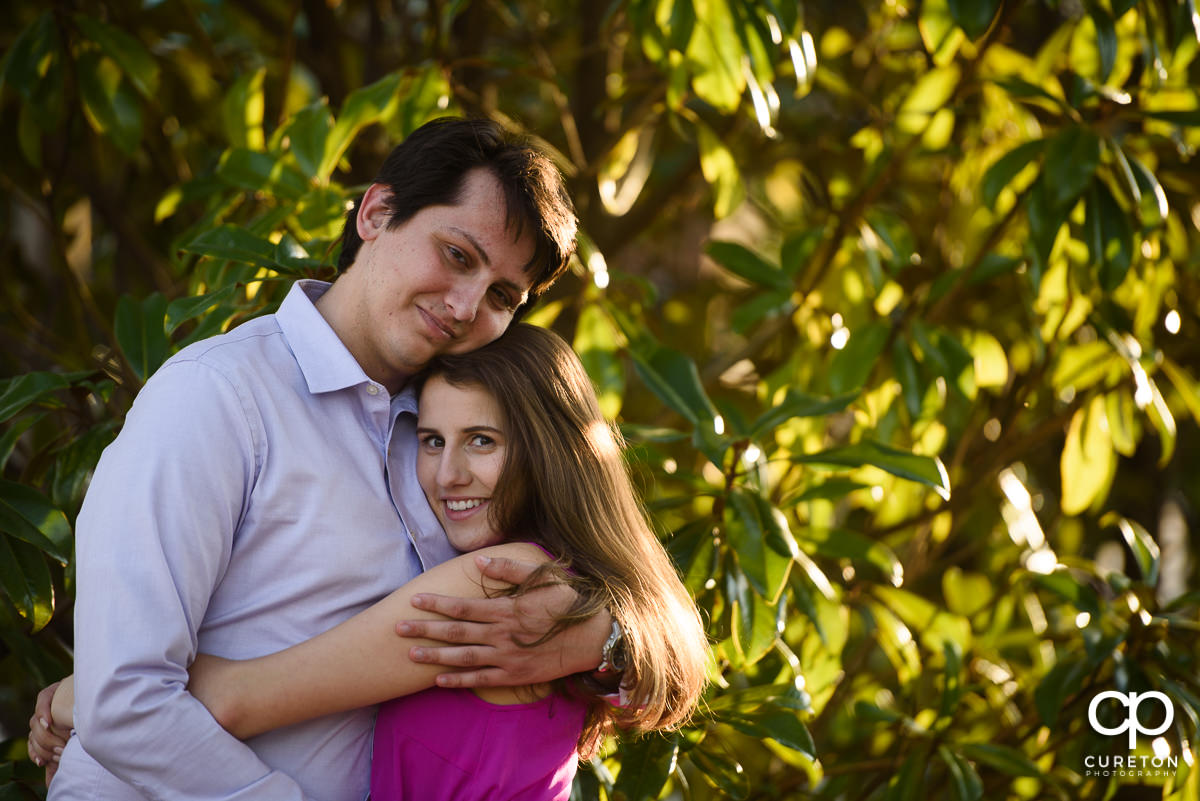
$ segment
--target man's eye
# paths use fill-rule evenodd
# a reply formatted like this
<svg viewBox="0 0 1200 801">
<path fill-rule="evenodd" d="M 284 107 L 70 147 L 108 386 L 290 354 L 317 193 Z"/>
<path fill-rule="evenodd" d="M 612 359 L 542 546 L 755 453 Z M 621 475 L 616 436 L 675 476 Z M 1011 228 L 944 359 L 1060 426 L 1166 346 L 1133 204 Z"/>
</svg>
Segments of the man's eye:
<svg viewBox="0 0 1200 801">
<path fill-rule="evenodd" d="M 498 306 L 505 309 L 513 309 L 518 305 L 509 293 L 502 289 L 495 288 L 492 293 Z"/>
</svg>

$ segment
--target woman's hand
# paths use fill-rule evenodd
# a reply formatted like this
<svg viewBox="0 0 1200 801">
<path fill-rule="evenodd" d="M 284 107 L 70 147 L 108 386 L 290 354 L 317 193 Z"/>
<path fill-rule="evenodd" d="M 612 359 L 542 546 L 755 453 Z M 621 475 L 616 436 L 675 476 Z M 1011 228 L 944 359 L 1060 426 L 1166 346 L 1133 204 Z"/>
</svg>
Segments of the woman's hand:
<svg viewBox="0 0 1200 801">
<path fill-rule="evenodd" d="M 30 727 L 27 748 L 31 761 L 45 769 L 45 782 L 48 787 L 58 768 L 59 760 L 70 733 L 71 720 L 57 720 L 52 710 L 55 696 L 63 682 L 55 682 L 42 690 L 37 696 L 34 713 L 29 722 Z"/>
<path fill-rule="evenodd" d="M 419 637 L 445 642 L 446 646 L 413 648 L 409 654 L 412 661 L 467 669 L 439 675 L 436 682 L 443 687 L 519 686 L 544 683 L 576 673 L 594 670 L 599 665 L 602 647 L 611 628 L 611 617 L 603 612 L 578 625 L 570 627 L 537 646 L 521 646 L 519 642 L 536 641 L 549 631 L 557 615 L 571 607 L 576 598 L 575 592 L 565 584 L 549 584 L 516 597 L 470 599 L 423 593 L 412 598 L 413 607 L 438 613 L 454 620 L 410 620 L 397 623 L 397 634 L 408 637 Z M 476 557 L 476 562 L 484 576 L 513 585 L 524 582 L 539 565 L 511 559 Z"/>
</svg>

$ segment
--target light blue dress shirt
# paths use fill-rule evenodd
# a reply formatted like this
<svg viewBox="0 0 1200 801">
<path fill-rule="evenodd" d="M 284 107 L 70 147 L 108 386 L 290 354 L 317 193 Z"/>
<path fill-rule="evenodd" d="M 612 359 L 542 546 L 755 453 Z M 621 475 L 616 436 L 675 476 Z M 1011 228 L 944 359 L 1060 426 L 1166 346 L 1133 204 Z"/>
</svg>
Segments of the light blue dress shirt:
<svg viewBox="0 0 1200 801">
<path fill-rule="evenodd" d="M 77 524 L 76 727 L 49 795 L 55 801 L 87 799 L 299 799 L 361 801 L 367 793 L 373 708 L 329 716 L 240 742 L 221 729 L 186 689 L 186 667 L 198 652 L 245 659 L 281 650 L 323 632 L 375 602 L 421 571 L 454 555 L 415 479 L 415 397 L 409 391 L 392 398 L 383 386 L 369 379 L 312 303 L 328 285 L 301 280 L 275 313 L 184 349 L 160 368 L 139 394 L 120 435 L 100 459 Z"/>
</svg>

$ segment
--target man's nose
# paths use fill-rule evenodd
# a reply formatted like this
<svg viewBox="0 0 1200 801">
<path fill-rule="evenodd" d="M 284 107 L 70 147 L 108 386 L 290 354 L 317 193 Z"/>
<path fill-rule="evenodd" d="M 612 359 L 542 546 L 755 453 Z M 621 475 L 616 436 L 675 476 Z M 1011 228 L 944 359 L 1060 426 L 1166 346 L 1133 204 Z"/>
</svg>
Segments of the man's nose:
<svg viewBox="0 0 1200 801">
<path fill-rule="evenodd" d="M 447 308 L 454 319 L 461 323 L 470 323 L 475 319 L 479 305 L 482 301 L 487 289 L 486 285 L 481 282 L 474 282 L 462 281 L 450 289 L 446 294 L 445 301 Z"/>
</svg>

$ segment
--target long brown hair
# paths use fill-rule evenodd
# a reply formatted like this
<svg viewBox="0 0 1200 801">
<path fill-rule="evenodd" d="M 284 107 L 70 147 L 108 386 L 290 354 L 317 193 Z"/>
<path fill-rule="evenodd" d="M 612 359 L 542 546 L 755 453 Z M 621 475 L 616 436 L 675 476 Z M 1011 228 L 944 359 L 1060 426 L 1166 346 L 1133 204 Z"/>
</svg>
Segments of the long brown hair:
<svg viewBox="0 0 1200 801">
<path fill-rule="evenodd" d="M 481 386 L 496 399 L 507 427 L 506 461 L 492 498 L 490 523 L 506 536 L 537 542 L 557 557 L 557 564 L 542 569 L 523 585 L 525 589 L 551 578 L 569 581 L 580 595 L 576 605 L 559 618 L 555 631 L 585 619 L 605 607 L 623 627 L 627 661 L 624 684 L 631 694 L 624 707 L 614 707 L 600 698 L 600 690 L 581 690 L 579 682 L 569 683 L 570 691 L 590 696 L 590 711 L 580 743 L 580 753 L 591 753 L 611 723 L 639 732 L 676 727 L 689 717 L 704 687 L 707 641 L 697 608 L 648 523 L 631 484 L 623 456 L 621 435 L 602 417 L 593 387 L 577 355 L 558 335 L 536 326 L 517 322 L 498 340 L 473 352 L 435 358 L 423 377 L 438 375 L 455 386 Z"/>
</svg>

